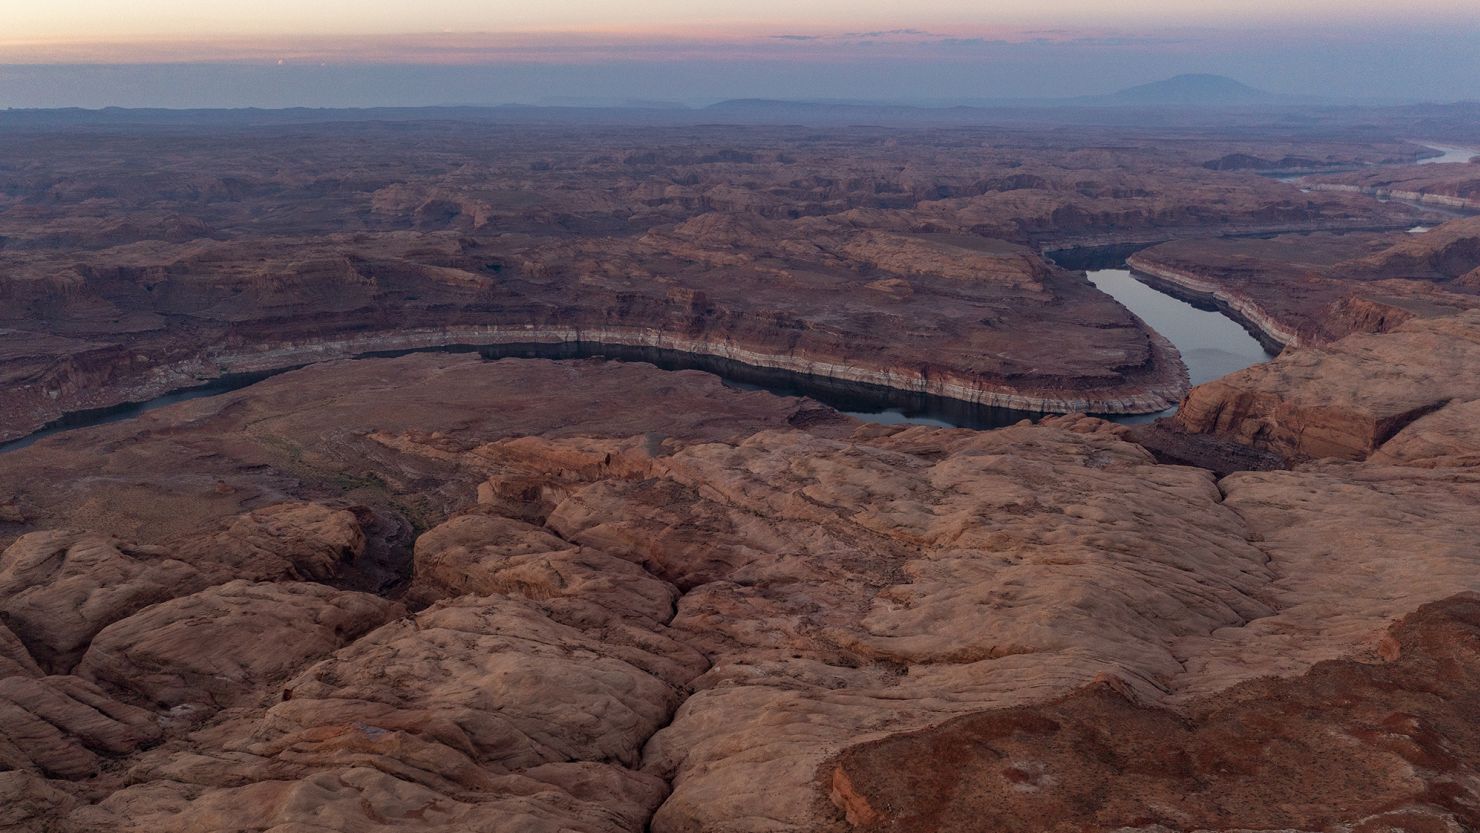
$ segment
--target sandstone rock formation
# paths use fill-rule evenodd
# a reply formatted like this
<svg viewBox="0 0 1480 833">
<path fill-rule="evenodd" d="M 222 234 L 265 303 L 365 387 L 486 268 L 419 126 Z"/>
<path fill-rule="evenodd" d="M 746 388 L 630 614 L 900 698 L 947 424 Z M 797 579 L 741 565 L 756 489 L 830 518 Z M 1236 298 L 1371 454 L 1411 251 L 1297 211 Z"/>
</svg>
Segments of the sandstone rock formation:
<svg viewBox="0 0 1480 833">
<path fill-rule="evenodd" d="M 1294 457 L 1335 457 L 1355 459 L 1366 457 L 1413 421 L 1435 410 L 1457 407 L 1476 398 L 1480 378 L 1480 309 L 1446 317 L 1411 320 L 1381 335 L 1356 334 L 1326 346 L 1289 351 L 1274 360 L 1199 386 L 1190 393 L 1172 421 L 1186 431 L 1217 434 Z"/>
<path fill-rule="evenodd" d="M 1321 166 L 1413 159 L 1417 148 L 1364 134 L 1351 138 L 1189 137 L 1180 131 L 1039 128 L 1021 130 L 807 130 L 783 127 L 554 130 L 544 127 L 412 122 L 404 124 L 309 125 L 244 134 L 203 127 L 183 134 L 125 128 L 106 153 L 71 131 L 27 133 L 0 153 L 6 180 L 0 192 L 0 438 L 18 437 L 66 413 L 150 398 L 236 372 L 258 372 L 376 351 L 533 342 L 658 348 L 730 358 L 741 363 L 1013 407 L 1052 411 L 1155 412 L 1184 392 L 1177 357 L 1134 318 L 1078 277 L 1050 267 L 1036 250 L 1223 233 L 1397 227 L 1413 223 L 1414 210 L 1357 194 L 1316 194 L 1208 162 L 1236 155 L 1282 159 L 1299 150 Z"/>
<path fill-rule="evenodd" d="M 192 831 L 201 829 L 705 831 L 1000 829 L 1246 829 L 1257 826 L 1472 824 L 1475 596 L 1418 607 L 1479 588 L 1480 485 L 1459 402 L 1406 425 L 1367 462 L 1335 461 L 1221 477 L 1193 467 L 1159 464 L 1126 427 L 1077 416 L 989 431 L 861 424 L 807 402 L 726 388 L 710 376 L 622 363 L 525 361 L 423 355 L 324 365 L 0 454 L 0 467 L 32 519 L 0 561 L 0 572 L 29 583 L 0 635 L 0 692 L 11 716 L 0 733 L 6 820 L 36 830 Z M 1321 361 L 1387 358 L 1394 378 L 1458 349 L 1476 322 L 1465 316 L 1411 323 Z M 189 524 L 142 545 L 33 527 L 123 516 L 152 498 L 178 500 Z M 112 597 L 63 629 L 39 627 L 36 612 L 114 575 L 153 594 Z M 407 559 L 404 577 L 370 595 L 353 589 L 361 563 Z M 121 449 L 106 489 L 90 481 L 101 448 Z M 165 569 L 191 571 L 174 586 L 150 577 Z M 1480 387 L 1450 372 L 1457 400 Z M 40 551 L 65 555 L 41 572 Z"/>
<path fill-rule="evenodd" d="M 1320 192 L 1347 193 L 1358 192 L 1391 199 L 1403 200 L 1450 209 L 1480 209 L 1480 166 L 1472 161 L 1468 162 L 1429 164 L 1395 167 L 1385 166 L 1379 169 L 1311 177 L 1304 181 L 1307 187 Z"/>
<path fill-rule="evenodd" d="M 1142 277 L 1174 293 L 1213 302 L 1257 332 L 1272 346 L 1323 344 L 1357 332 L 1386 332 L 1411 319 L 1449 316 L 1460 310 L 1480 307 L 1480 217 L 1448 221 L 1420 233 L 1383 233 L 1284 235 L 1268 239 L 1242 238 L 1172 241 L 1131 255 L 1129 265 Z"/>
<path fill-rule="evenodd" d="M 830 833 L 939 830 L 1208 831 L 1480 829 L 1480 433 L 1480 316 L 1473 221 L 1402 237 L 1420 210 L 1352 192 L 1307 192 L 1250 172 L 1411 162 L 1419 148 L 1380 136 L 1409 122 L 1318 112 L 1306 126 L 1210 135 L 1184 126 L 883 129 L 599 127 L 584 135 L 539 125 L 342 124 L 241 132 L 120 130 L 106 166 L 87 136 L 22 128 L 0 155 L 0 437 L 22 436 L 49 419 L 231 374 L 309 365 L 230 390 L 0 450 L 0 827 L 39 833 L 402 833 Z M 1188 239 L 1140 256 L 1185 290 L 1212 295 L 1292 346 L 1277 359 L 1192 390 L 1174 420 L 1130 427 L 1077 413 L 987 431 L 862 422 L 824 405 L 642 363 L 432 354 L 341 360 L 359 353 L 512 342 L 601 342 L 721 356 L 744 364 L 1049 411 L 1152 411 L 1176 399 L 1186 382 L 1174 349 L 1044 250 Z M 1207 242 L 1209 234 L 1368 231 Z"/>
<path fill-rule="evenodd" d="M 1480 821 L 1474 802 L 1476 686 L 1480 681 L 1480 598 L 1472 594 L 1425 606 L 1393 628 L 1384 663 L 1326 662 L 1297 677 L 1249 682 L 1192 703 L 1179 712 L 1141 704 L 1108 686 L 1095 686 L 1048 704 L 980 713 L 924 730 L 853 747 L 839 756 L 824 784 L 857 831 L 959 831 L 1202 830 L 1228 830 L 1230 820 L 1243 829 L 1465 829 Z M 950 762 L 940 766 L 902 768 L 900 761 Z"/>
<path fill-rule="evenodd" d="M 245 696 L 255 695 L 315 658 L 325 655 L 404 612 L 398 606 L 367 594 L 341 591 L 309 583 L 258 583 L 236 580 L 200 592 L 163 602 L 110 625 L 94 637 L 77 668 L 78 676 L 130 693 L 160 707 L 174 708 L 187 704 L 219 707 L 232 705 Z"/>
</svg>

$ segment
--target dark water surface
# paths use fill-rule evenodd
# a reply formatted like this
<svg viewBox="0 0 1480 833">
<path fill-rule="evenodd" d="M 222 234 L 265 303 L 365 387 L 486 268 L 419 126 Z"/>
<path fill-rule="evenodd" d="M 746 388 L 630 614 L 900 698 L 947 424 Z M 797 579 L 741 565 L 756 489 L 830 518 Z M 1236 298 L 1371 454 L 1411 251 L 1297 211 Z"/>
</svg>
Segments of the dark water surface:
<svg viewBox="0 0 1480 833">
<path fill-rule="evenodd" d="M 1177 347 L 1188 369 L 1191 383 L 1198 385 L 1274 357 L 1243 326 L 1215 309 L 1199 306 L 1176 298 L 1137 280 L 1128 269 L 1101 269 L 1088 272 L 1089 279 L 1100 289 L 1115 298 Z"/>
<path fill-rule="evenodd" d="M 720 376 L 727 386 L 745 390 L 763 390 L 782 396 L 807 396 L 863 420 L 888 424 L 907 423 L 989 429 L 1044 417 L 1043 413 L 978 405 L 947 398 L 899 391 L 884 387 L 749 366 L 732 360 L 654 348 L 583 343 L 563 344 L 453 345 L 417 350 L 368 353 L 358 358 L 398 356 L 411 352 L 477 353 L 487 359 L 516 358 L 576 359 L 585 358 L 648 362 L 666 370 L 701 370 Z M 1052 252 L 1048 255 L 1065 268 L 1086 269 L 1089 279 L 1166 337 L 1181 351 L 1194 385 L 1270 358 L 1268 353 L 1237 323 L 1217 312 L 1183 301 L 1135 280 L 1123 266 L 1124 258 L 1145 244 Z M 293 368 L 229 375 L 192 387 L 177 390 L 150 400 L 70 413 L 25 437 L 0 444 L 0 452 L 22 448 L 42 439 L 77 428 L 123 421 L 160 407 L 237 390 Z M 1106 417 L 1123 423 L 1141 423 L 1167 413 Z"/>
<path fill-rule="evenodd" d="M 572 359 L 589 358 L 649 363 L 666 370 L 700 370 L 719 376 L 725 385 L 740 390 L 763 390 L 780 396 L 807 396 L 863 420 L 887 424 L 907 423 L 989 429 L 1041 418 L 1043 413 L 972 404 L 948 398 L 899 391 L 890 388 L 751 366 L 728 359 L 654 348 L 586 343 L 495 345 L 451 345 L 413 350 L 372 352 L 354 358 L 387 358 L 419 352 L 454 353 L 476 353 L 487 359 L 517 358 Z M 268 371 L 227 375 L 196 386 L 179 389 L 150 400 L 72 412 L 21 438 L 0 443 L 0 453 L 23 448 L 43 439 L 78 428 L 121 422 L 168 405 L 234 391 L 279 374 L 300 369 L 302 365 Z"/>
</svg>

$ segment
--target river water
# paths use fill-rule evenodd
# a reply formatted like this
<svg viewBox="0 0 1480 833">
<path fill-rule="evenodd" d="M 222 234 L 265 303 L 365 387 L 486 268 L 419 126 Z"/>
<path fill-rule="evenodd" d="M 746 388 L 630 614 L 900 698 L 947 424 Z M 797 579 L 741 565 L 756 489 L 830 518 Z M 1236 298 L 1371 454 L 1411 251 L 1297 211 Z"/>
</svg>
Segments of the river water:
<svg viewBox="0 0 1480 833">
<path fill-rule="evenodd" d="M 1417 164 L 1462 163 L 1469 162 L 1474 156 L 1480 156 L 1480 149 L 1467 147 L 1438 144 L 1431 142 L 1421 142 L 1422 145 L 1441 152 L 1441 156 L 1434 157 L 1418 160 Z"/>
<path fill-rule="evenodd" d="M 1167 294 L 1139 281 L 1127 269 L 1102 269 L 1088 272 L 1089 279 L 1100 289 L 1115 298 L 1177 347 L 1188 369 L 1191 383 L 1197 385 L 1272 358 L 1257 339 L 1236 322 L 1214 309 L 1202 308 Z"/>
<path fill-rule="evenodd" d="M 604 359 L 648 362 L 667 370 L 701 370 L 720 376 L 727 386 L 745 390 L 763 390 L 783 396 L 807 396 L 866 421 L 889 424 L 906 423 L 988 429 L 1043 417 L 1042 413 L 970 404 L 956 400 L 753 367 L 729 360 L 651 348 L 580 344 L 518 344 L 489 346 L 453 345 L 420 351 L 369 354 L 365 357 L 402 355 L 406 352 L 477 353 L 490 360 L 503 358 Z M 1125 268 L 1092 268 L 1087 271 L 1090 280 L 1171 341 L 1182 354 L 1194 385 L 1270 358 L 1256 340 L 1233 320 L 1211 309 L 1201 308 L 1139 282 Z M 226 376 L 195 387 L 174 391 L 149 401 L 75 412 L 26 437 L 0 444 L 0 451 L 13 450 L 70 429 L 125 420 L 167 405 L 236 390 L 293 368 L 274 371 Z M 1105 262 L 1118 264 L 1125 251 L 1101 252 L 1083 263 L 1071 264 L 1068 256 L 1059 260 L 1072 269 Z M 1146 415 L 1116 415 L 1107 418 L 1126 423 L 1146 422 L 1171 412 Z"/>
<path fill-rule="evenodd" d="M 1095 286 L 1113 297 L 1153 329 L 1168 339 L 1179 351 L 1188 370 L 1191 384 L 1197 385 L 1273 358 L 1260 342 L 1241 325 L 1210 306 L 1202 307 L 1174 297 L 1136 279 L 1128 269 L 1114 268 L 1087 271 L 1088 277 Z M 1174 408 L 1160 413 L 1117 417 L 1115 421 L 1131 424 L 1147 422 L 1174 412 Z"/>
</svg>

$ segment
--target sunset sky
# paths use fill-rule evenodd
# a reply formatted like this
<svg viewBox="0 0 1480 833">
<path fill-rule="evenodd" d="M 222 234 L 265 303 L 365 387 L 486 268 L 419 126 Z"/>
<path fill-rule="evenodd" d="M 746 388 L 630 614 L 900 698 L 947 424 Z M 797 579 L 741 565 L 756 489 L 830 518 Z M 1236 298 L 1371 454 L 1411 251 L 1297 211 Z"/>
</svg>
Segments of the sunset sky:
<svg viewBox="0 0 1480 833">
<path fill-rule="evenodd" d="M 0 0 L 0 106 L 233 106 L 494 103 L 577 98 L 659 98 L 695 102 L 738 96 L 868 98 L 936 100 L 1094 94 L 1183 72 L 1216 72 L 1274 91 L 1357 98 L 1451 100 L 1480 98 L 1480 1 L 1418 0 L 1404 4 L 1373 0 L 1119 0 L 909 0 L 542 0 L 429 0 L 423 3 L 369 0 Z"/>
</svg>

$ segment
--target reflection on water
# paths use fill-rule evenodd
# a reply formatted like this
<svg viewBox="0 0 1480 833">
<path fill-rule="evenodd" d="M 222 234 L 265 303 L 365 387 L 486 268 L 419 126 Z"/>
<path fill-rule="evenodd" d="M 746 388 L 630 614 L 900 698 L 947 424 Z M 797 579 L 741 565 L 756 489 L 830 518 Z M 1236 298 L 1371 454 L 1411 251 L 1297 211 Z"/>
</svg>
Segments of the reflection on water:
<svg viewBox="0 0 1480 833">
<path fill-rule="evenodd" d="M 1204 309 L 1160 291 L 1135 279 L 1127 269 L 1100 269 L 1087 272 L 1089 279 L 1100 289 L 1113 297 L 1171 342 L 1181 354 L 1193 386 L 1272 358 L 1258 340 L 1235 321 L 1212 309 Z M 1145 422 L 1171 413 L 1175 408 L 1162 413 L 1121 419 L 1129 423 Z"/>
<path fill-rule="evenodd" d="M 1105 269 L 1088 272 L 1089 278 L 1096 286 L 1119 301 L 1178 348 L 1188 368 L 1191 383 L 1197 385 L 1272 358 L 1262 345 L 1239 324 L 1217 311 L 1205 309 L 1171 296 L 1136 280 L 1127 269 Z"/>
<path fill-rule="evenodd" d="M 413 352 L 477 353 L 487 359 L 514 358 L 576 359 L 585 358 L 648 362 L 666 370 L 701 370 L 720 376 L 726 385 L 740 390 L 763 390 L 782 396 L 807 396 L 865 421 L 887 424 L 907 423 L 989 429 L 1043 417 L 1042 413 L 986 406 L 876 386 L 750 366 L 727 359 L 653 348 L 581 343 L 558 344 L 453 345 L 417 350 L 367 353 L 360 357 L 391 357 Z M 1051 252 L 1061 266 L 1087 269 L 1090 280 L 1171 341 L 1181 353 L 1194 385 L 1270 358 L 1269 354 L 1238 324 L 1218 312 L 1193 305 L 1137 281 L 1124 268 L 1095 268 L 1122 264 L 1125 256 L 1145 245 Z M 0 451 L 14 450 L 70 429 L 125 420 L 167 405 L 233 391 L 294 368 L 273 371 L 230 375 L 194 387 L 177 390 L 151 400 L 72 413 L 21 439 L 0 443 Z M 1107 417 L 1119 422 L 1139 424 L 1171 412 L 1157 414 Z"/>
<path fill-rule="evenodd" d="M 1422 142 L 1423 146 L 1438 151 L 1443 155 L 1418 160 L 1417 164 L 1464 163 L 1469 162 L 1474 156 L 1480 156 L 1480 149 L 1467 147 L 1446 145 L 1429 142 Z"/>
<path fill-rule="evenodd" d="M 576 359 L 585 358 L 646 362 L 666 370 L 700 370 L 719 376 L 727 386 L 741 390 L 762 390 L 781 396 L 809 397 L 862 420 L 887 424 L 909 423 L 939 426 L 989 429 L 1044 417 L 1042 413 L 981 405 L 883 387 L 751 366 L 726 359 L 647 347 L 580 343 L 532 344 L 450 345 L 412 350 L 369 352 L 355 358 L 385 358 L 419 352 L 476 353 L 489 360 L 512 358 Z M 228 375 L 201 385 L 179 389 L 151 400 L 72 412 L 29 435 L 0 444 L 0 452 L 20 449 L 47 437 L 78 428 L 123 421 L 171 404 L 228 393 L 298 367 L 270 371 Z"/>
</svg>

